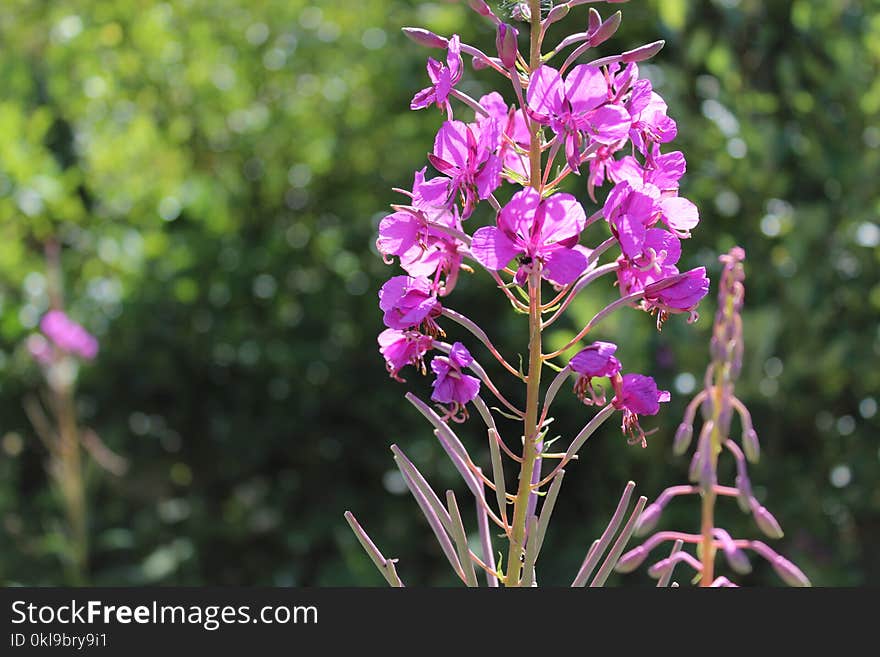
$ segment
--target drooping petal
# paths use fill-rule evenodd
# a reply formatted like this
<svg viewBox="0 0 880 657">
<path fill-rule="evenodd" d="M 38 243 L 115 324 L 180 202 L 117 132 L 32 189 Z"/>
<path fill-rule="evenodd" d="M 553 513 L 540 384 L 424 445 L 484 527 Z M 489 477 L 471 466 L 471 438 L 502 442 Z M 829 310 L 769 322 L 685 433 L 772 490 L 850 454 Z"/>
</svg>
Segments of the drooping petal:
<svg viewBox="0 0 880 657">
<path fill-rule="evenodd" d="M 490 226 L 481 228 L 474 233 L 470 247 L 472 256 L 481 264 L 488 269 L 495 271 L 502 269 L 517 255 L 524 250 L 508 238 L 503 231 L 496 227 Z"/>
<path fill-rule="evenodd" d="M 385 217 L 379 223 L 379 236 L 376 242 L 377 248 L 381 254 L 400 256 L 415 244 L 418 239 L 418 234 L 424 225 L 416 216 L 409 212 L 399 211 Z"/>
<path fill-rule="evenodd" d="M 587 377 L 612 377 L 620 371 L 621 365 L 618 359 L 614 357 L 617 347 L 614 343 L 597 341 L 578 352 L 569 362 L 570 369 Z"/>
<path fill-rule="evenodd" d="M 699 213 L 697 207 L 690 201 L 682 197 L 668 197 L 660 199 L 660 206 L 663 218 L 667 225 L 674 231 L 683 236 L 688 236 L 690 230 L 698 225 L 699 221 Z"/>
</svg>

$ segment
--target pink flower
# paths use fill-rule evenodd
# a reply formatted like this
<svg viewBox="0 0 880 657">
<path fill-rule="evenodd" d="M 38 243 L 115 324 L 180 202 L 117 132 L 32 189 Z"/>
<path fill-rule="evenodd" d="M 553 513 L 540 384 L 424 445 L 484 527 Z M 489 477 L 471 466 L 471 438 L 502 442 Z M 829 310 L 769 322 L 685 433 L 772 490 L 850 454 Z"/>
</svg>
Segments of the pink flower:
<svg viewBox="0 0 880 657">
<path fill-rule="evenodd" d="M 676 122 L 667 116 L 667 105 L 659 95 L 653 91 L 651 83 L 648 79 L 640 79 L 633 84 L 631 95 L 625 106 L 632 118 L 630 137 L 634 145 L 643 155 L 649 152 L 649 145 L 655 143 L 665 143 L 674 139 L 677 134 Z"/>
<path fill-rule="evenodd" d="M 41 320 L 40 329 L 55 345 L 65 352 L 89 360 L 94 359 L 98 351 L 98 340 L 90 334 L 80 325 L 70 319 L 62 310 L 51 310 Z"/>
<path fill-rule="evenodd" d="M 476 397 L 480 388 L 480 382 L 478 378 L 463 373 L 462 370 L 467 367 L 473 362 L 473 358 L 463 344 L 455 341 L 448 356 L 435 356 L 431 362 L 431 368 L 436 377 L 432 385 L 434 390 L 430 398 L 439 403 L 446 404 L 448 408 L 447 418 L 456 421 L 464 421 L 467 417 L 465 405 Z"/>
<path fill-rule="evenodd" d="M 613 356 L 618 346 L 612 343 L 597 341 L 578 352 L 569 362 L 569 368 L 579 374 L 574 387 L 574 392 L 581 401 L 588 405 L 605 403 L 605 399 L 601 392 L 597 393 L 592 386 L 592 378 L 599 377 L 612 377 L 619 373 L 621 365 L 618 359 Z"/>
<path fill-rule="evenodd" d="M 498 146 L 498 128 L 494 123 L 472 124 L 452 120 L 444 122 L 436 136 L 433 152 L 427 156 L 432 165 L 441 173 L 451 178 L 450 189 L 450 201 L 459 193 L 462 199 L 462 219 L 467 219 L 472 213 L 478 199 L 487 199 L 500 184 L 502 161 L 494 152 Z"/>
<path fill-rule="evenodd" d="M 659 411 L 659 403 L 670 401 L 670 395 L 668 391 L 659 390 L 652 377 L 631 373 L 616 377 L 613 382 L 616 394 L 612 401 L 614 408 L 623 411 L 622 432 L 629 435 L 630 444 L 641 443 L 643 447 L 647 447 L 646 434 L 638 423 L 638 415 L 656 415 Z"/>
<path fill-rule="evenodd" d="M 438 335 L 441 331 L 433 319 L 441 313 L 442 307 L 436 296 L 436 292 L 429 280 L 423 277 L 415 278 L 408 276 L 395 276 L 385 283 L 379 291 L 380 309 L 385 312 L 383 320 L 387 327 L 400 330 L 423 327 L 428 335 Z"/>
<path fill-rule="evenodd" d="M 517 284 L 523 285 L 537 262 L 541 267 L 542 277 L 551 282 L 560 285 L 571 283 L 586 269 L 588 261 L 583 252 L 575 248 L 586 221 L 584 210 L 571 194 L 559 193 L 542 200 L 539 192 L 530 187 L 515 194 L 509 203 L 502 208 L 497 217 L 497 226 L 483 227 L 475 232 L 471 245 L 471 252 L 474 258 L 488 269 L 497 271 L 505 267 L 514 257 L 518 257 Z"/>
<path fill-rule="evenodd" d="M 499 136 L 499 141 L 496 152 L 502 161 L 503 167 L 522 180 L 527 180 L 529 175 L 529 167 L 528 154 L 519 151 L 527 152 L 530 145 L 530 135 L 522 112 L 515 107 L 509 107 L 498 92 L 492 92 L 481 97 L 478 102 L 490 115 L 477 118 L 481 129 L 490 122 L 494 122 L 497 126 L 492 128 Z M 517 182 L 509 176 L 504 176 L 512 182 Z"/>
<path fill-rule="evenodd" d="M 607 145 L 616 143 L 627 136 L 632 122 L 628 112 L 621 106 L 609 102 L 609 88 L 605 76 L 600 68 L 587 65 L 574 66 L 564 80 L 557 70 L 545 65 L 532 74 L 527 92 L 527 106 L 533 119 L 544 125 L 548 125 L 564 143 L 567 161 L 572 171 L 576 173 L 581 160 L 582 143 L 586 134 L 589 141 Z"/>
<path fill-rule="evenodd" d="M 705 267 L 699 267 L 678 275 L 649 284 L 645 287 L 643 303 L 647 311 L 659 310 L 658 324 L 664 320 L 669 313 L 690 313 L 689 321 L 695 321 L 697 317 L 695 309 L 699 302 L 708 293 L 710 281 L 706 276 Z"/>
<path fill-rule="evenodd" d="M 663 195 L 677 195 L 680 179 L 686 171 L 686 162 L 683 154 L 679 151 L 663 154 L 659 150 L 659 146 L 654 145 L 651 155 L 647 157 L 643 166 L 632 156 L 627 156 L 608 165 L 609 177 L 615 182 L 626 181 L 635 187 L 648 183 L 660 189 Z"/>
<path fill-rule="evenodd" d="M 424 355 L 433 347 L 433 339 L 414 330 L 403 331 L 389 328 L 380 333 L 378 337 L 379 350 L 386 362 L 386 368 L 392 378 L 401 382 L 406 381 L 397 374 L 405 365 L 414 365 L 423 375 L 425 372 Z"/>
<path fill-rule="evenodd" d="M 633 258 L 629 259 L 624 256 L 619 257 L 617 275 L 621 295 L 628 295 L 642 290 L 649 284 L 679 273 L 676 265 L 681 255 L 681 243 L 675 235 L 665 230 L 657 228 L 650 228 L 645 231 L 645 235 L 641 245 L 641 253 Z"/>
<path fill-rule="evenodd" d="M 447 41 L 447 62 L 445 66 L 433 58 L 428 58 L 427 69 L 428 75 L 432 82 L 430 86 L 416 93 L 411 102 L 410 107 L 413 110 L 423 109 L 433 104 L 442 109 L 446 110 L 448 118 L 452 118 L 452 110 L 448 98 L 450 91 L 461 80 L 463 64 L 460 52 L 460 40 L 458 35 L 454 35 Z"/>
<path fill-rule="evenodd" d="M 445 283 L 439 291 L 441 296 L 448 294 L 454 286 L 461 264 L 463 243 L 435 226 L 441 226 L 460 231 L 461 224 L 455 212 L 450 212 L 446 206 L 450 179 L 440 177 L 424 181 L 425 168 L 415 173 L 415 180 L 412 192 L 403 192 L 412 198 L 412 206 L 395 206 L 398 211 L 383 218 L 379 226 L 379 236 L 376 242 L 377 249 L 385 258 L 387 264 L 392 256 L 399 256 L 401 267 L 412 277 L 434 277 L 438 283 L 441 276 L 445 276 Z"/>
</svg>

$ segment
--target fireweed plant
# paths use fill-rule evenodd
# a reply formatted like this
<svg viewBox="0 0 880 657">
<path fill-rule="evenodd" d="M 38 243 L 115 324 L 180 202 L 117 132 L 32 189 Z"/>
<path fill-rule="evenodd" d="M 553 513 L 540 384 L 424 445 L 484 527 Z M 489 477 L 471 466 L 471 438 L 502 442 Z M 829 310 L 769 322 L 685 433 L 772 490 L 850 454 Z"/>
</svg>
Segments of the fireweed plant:
<svg viewBox="0 0 880 657">
<path fill-rule="evenodd" d="M 548 27 L 588 0 L 574 0 L 556 5 L 537 1 L 505 3 L 506 16 L 528 25 L 528 53 L 519 52 L 519 29 L 501 20 L 484 1 L 471 0 L 470 7 L 497 26 L 496 58 L 452 36 L 446 38 L 422 28 L 403 28 L 412 41 L 443 52 L 441 59 L 427 59 L 428 86 L 413 95 L 411 110 L 438 108 L 442 119 L 427 166 L 415 172 L 412 190 L 395 190 L 407 198 L 380 222 L 377 249 L 390 265 L 396 258 L 405 273 L 391 277 L 378 292 L 385 328 L 377 340 L 391 378 L 402 382 L 405 367 L 433 377 L 432 406 L 410 393 L 405 396 L 433 426 L 435 435 L 475 497 L 480 544 L 476 554 L 470 548 L 454 493 L 447 490 L 445 504 L 398 446 L 391 447 L 404 481 L 422 510 L 455 574 L 467 585 L 476 586 L 475 566 L 485 572 L 489 586 L 535 586 L 535 566 L 567 465 L 604 421 L 619 413 L 622 431 L 631 444 L 647 445 L 640 415 L 655 415 L 670 396 L 647 375 L 625 372 L 613 342 L 584 342 L 592 330 L 613 311 L 632 306 L 655 316 L 658 329 L 671 313 L 684 313 L 691 322 L 710 284 L 703 267 L 680 273 L 681 244 L 700 221 L 696 206 L 677 193 L 685 167 L 684 155 L 667 147 L 678 131 L 664 101 L 639 73 L 638 63 L 660 52 L 663 41 L 577 65 L 578 58 L 614 35 L 621 21 L 620 11 L 605 19 L 590 7 L 585 31 L 565 37 L 549 52 L 542 51 Z M 516 366 L 501 354 L 485 331 L 448 303 L 460 274 L 483 270 L 529 326 L 527 356 Z M 647 500 L 641 497 L 612 545 L 627 512 L 634 484 L 630 481 L 605 532 L 592 546 L 572 584 L 602 586 L 618 561 Z M 562 318 L 572 301 L 593 283 L 612 278 L 621 297 L 602 309 L 561 349 L 545 352 L 542 332 Z M 562 452 L 549 452 L 550 403 L 572 378 L 573 392 L 584 404 L 599 409 Z M 491 458 L 491 478 L 475 463 L 451 427 L 468 419 L 473 408 L 487 428 Z M 477 69 L 493 69 L 517 102 L 511 106 L 497 90 L 475 100 L 456 87 L 464 75 L 464 57 Z M 479 362 L 484 350 L 526 389 L 524 409 L 510 402 Z M 366 551 L 391 585 L 403 585 L 392 560 L 384 557 L 349 511 L 345 516 Z M 574 195 L 559 191 L 560 184 L 574 174 L 585 196 L 593 200 L 606 182 L 611 190 L 591 214 Z M 499 434 L 493 411 L 523 424 L 518 447 Z M 588 246 L 580 243 L 585 228 L 601 221 L 607 228 L 605 241 Z M 519 468 L 516 491 L 506 492 L 504 456 Z M 507 556 L 495 559 L 490 522 L 508 542 Z M 482 204 L 492 207 L 490 225 L 473 226 L 475 209 Z M 519 187 L 504 206 L 494 194 L 506 183 Z M 446 336 L 453 324 L 466 332 L 470 347 Z M 542 374 L 546 367 L 557 373 L 542 394 Z M 583 347 L 566 363 L 557 360 L 575 346 Z M 501 406 L 492 409 L 482 397 L 490 394 Z M 608 379 L 610 400 L 597 379 Z M 487 500 L 486 487 L 494 492 L 494 505 Z"/>
<path fill-rule="evenodd" d="M 69 582 L 82 585 L 87 579 L 89 548 L 87 477 L 89 460 L 117 477 L 123 475 L 128 467 L 127 461 L 109 449 L 94 430 L 80 425 L 76 410 L 76 381 L 80 366 L 95 359 L 99 350 L 99 342 L 85 328 L 71 319 L 64 311 L 59 243 L 51 239 L 45 246 L 50 309 L 41 319 L 38 330 L 27 337 L 25 347 L 40 368 L 45 384 L 40 394 L 28 394 L 23 401 L 24 409 L 34 430 L 47 452 L 47 470 L 56 488 L 64 510 L 67 543 L 70 547 L 65 554 Z"/>
<path fill-rule="evenodd" d="M 718 497 L 735 498 L 742 511 L 751 514 L 758 528 L 769 538 L 778 539 L 784 535 L 775 517 L 753 496 L 746 462 L 758 462 L 760 446 L 748 409 L 735 395 L 734 386 L 741 370 L 744 350 L 741 314 L 745 295 L 743 262 L 746 253 L 738 246 L 719 258 L 723 265 L 710 350 L 712 359 L 705 372 L 705 387 L 690 402 L 675 437 L 673 448 L 676 454 L 684 454 L 692 443 L 694 419 L 699 406 L 703 421 L 689 469 L 690 484 L 669 487 L 643 511 L 636 527 L 635 535 L 645 535 L 654 529 L 666 505 L 677 496 L 698 494 L 701 498 L 701 529 L 699 535 L 670 531 L 657 532 L 622 557 L 615 568 L 621 572 L 630 572 L 643 563 L 651 552 L 665 542 L 673 542 L 671 554 L 649 567 L 648 574 L 659 579 L 658 586 L 668 586 L 677 563 L 682 563 L 696 571 L 696 580 L 704 587 L 730 587 L 737 586 L 726 576 L 715 576 L 716 553 L 722 552 L 731 570 L 739 575 L 751 572 L 751 565 L 745 551 L 749 550 L 766 560 L 785 583 L 800 588 L 811 584 L 799 568 L 761 541 L 734 538 L 715 523 L 715 503 Z M 734 459 L 736 473 L 733 486 L 719 485 L 717 474 L 719 456 L 726 451 Z M 740 445 L 729 437 L 734 410 L 739 417 L 742 432 Z M 696 547 L 696 557 L 681 548 L 685 543 Z"/>
</svg>

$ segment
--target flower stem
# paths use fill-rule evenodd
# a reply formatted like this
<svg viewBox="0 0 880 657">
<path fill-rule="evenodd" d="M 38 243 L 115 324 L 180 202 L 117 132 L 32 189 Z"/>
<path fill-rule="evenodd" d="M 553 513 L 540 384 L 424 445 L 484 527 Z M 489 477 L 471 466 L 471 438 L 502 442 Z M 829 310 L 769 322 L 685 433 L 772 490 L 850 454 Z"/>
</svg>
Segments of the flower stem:
<svg viewBox="0 0 880 657">
<path fill-rule="evenodd" d="M 529 500 L 533 474 L 537 458 L 538 420 L 542 359 L 541 276 L 540 266 L 535 266 L 530 273 L 528 281 L 529 305 L 529 362 L 524 423 L 524 445 L 517 492 L 514 502 L 513 520 L 511 528 L 505 587 L 520 587 Z M 529 73 L 533 73 L 541 66 L 540 49 L 541 17 L 540 0 L 529 0 L 531 17 Z M 536 122 L 530 121 L 530 186 L 541 192 L 541 158 L 540 127 Z"/>
</svg>

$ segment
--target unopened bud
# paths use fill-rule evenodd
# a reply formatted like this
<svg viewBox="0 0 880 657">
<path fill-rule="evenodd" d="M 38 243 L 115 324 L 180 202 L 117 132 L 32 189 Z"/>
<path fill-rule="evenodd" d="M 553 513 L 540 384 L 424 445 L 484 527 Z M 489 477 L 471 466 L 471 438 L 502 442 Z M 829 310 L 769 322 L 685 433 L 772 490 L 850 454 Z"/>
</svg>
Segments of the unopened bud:
<svg viewBox="0 0 880 657">
<path fill-rule="evenodd" d="M 744 429 L 742 436 L 742 444 L 747 460 L 752 463 L 757 463 L 760 456 L 760 445 L 757 434 L 752 428 Z"/>
<path fill-rule="evenodd" d="M 514 27 L 505 23 L 500 23 L 497 30 L 496 45 L 499 57 L 504 67 L 508 69 L 514 68 L 516 64 L 516 57 L 518 53 L 517 39 L 518 33 Z"/>
<path fill-rule="evenodd" d="M 735 478 L 735 485 L 737 489 L 737 504 L 743 513 L 749 513 L 752 505 L 752 493 L 750 483 L 747 477 L 738 474 Z"/>
<path fill-rule="evenodd" d="M 783 530 L 773 515 L 763 506 L 753 499 L 751 504 L 752 512 L 755 521 L 761 531 L 770 538 L 778 539 L 784 536 Z"/>
<path fill-rule="evenodd" d="M 725 558 L 732 569 L 739 574 L 746 574 L 750 573 L 752 569 L 751 564 L 747 556 L 743 550 L 731 546 L 730 548 L 725 548 L 724 550 Z"/>
<path fill-rule="evenodd" d="M 640 516 L 634 532 L 636 536 L 642 536 L 653 530 L 657 524 L 664 508 L 656 503 L 652 503 L 643 510 Z"/>
<path fill-rule="evenodd" d="M 591 7 L 588 12 L 588 28 L 587 30 L 589 34 L 593 35 L 602 23 L 602 19 L 600 14 L 596 9 Z"/>
<path fill-rule="evenodd" d="M 621 23 L 622 19 L 621 11 L 617 11 L 602 23 L 595 32 L 591 32 L 590 41 L 590 46 L 595 47 L 606 41 L 615 34 Z"/>
<path fill-rule="evenodd" d="M 800 569 L 787 559 L 781 556 L 777 556 L 771 563 L 773 568 L 783 581 L 790 586 L 795 587 L 812 587 L 811 583 L 804 573 Z"/>
<path fill-rule="evenodd" d="M 531 11 L 528 2 L 520 0 L 513 3 L 509 10 L 512 19 L 524 22 L 531 22 Z"/>
<path fill-rule="evenodd" d="M 431 48 L 446 49 L 448 40 L 426 29 L 413 27 L 405 27 L 401 30 L 411 40 L 420 45 Z"/>
<path fill-rule="evenodd" d="M 564 18 L 568 14 L 570 9 L 568 4 L 562 4 L 554 7 L 550 10 L 543 22 L 546 27 Z"/>
<path fill-rule="evenodd" d="M 679 426 L 675 434 L 673 444 L 673 453 L 680 456 L 686 452 L 692 440 L 693 432 L 693 425 L 683 422 Z"/>
<path fill-rule="evenodd" d="M 489 17 L 494 15 L 487 3 L 483 0 L 469 0 L 469 4 L 472 9 L 477 13 L 483 16 Z"/>
<path fill-rule="evenodd" d="M 638 546 L 625 554 L 621 557 L 615 566 L 615 571 L 622 573 L 627 573 L 631 572 L 640 566 L 648 555 L 648 552 L 644 546 Z"/>
<path fill-rule="evenodd" d="M 689 465 L 688 478 L 690 482 L 695 483 L 698 481 L 699 475 L 699 469 L 702 462 L 701 453 L 696 450 L 693 456 Z"/>
<path fill-rule="evenodd" d="M 625 63 L 639 62 L 649 59 L 658 53 L 662 49 L 665 44 L 665 40 L 659 40 L 657 41 L 626 52 L 622 53 L 621 60 Z"/>
</svg>

